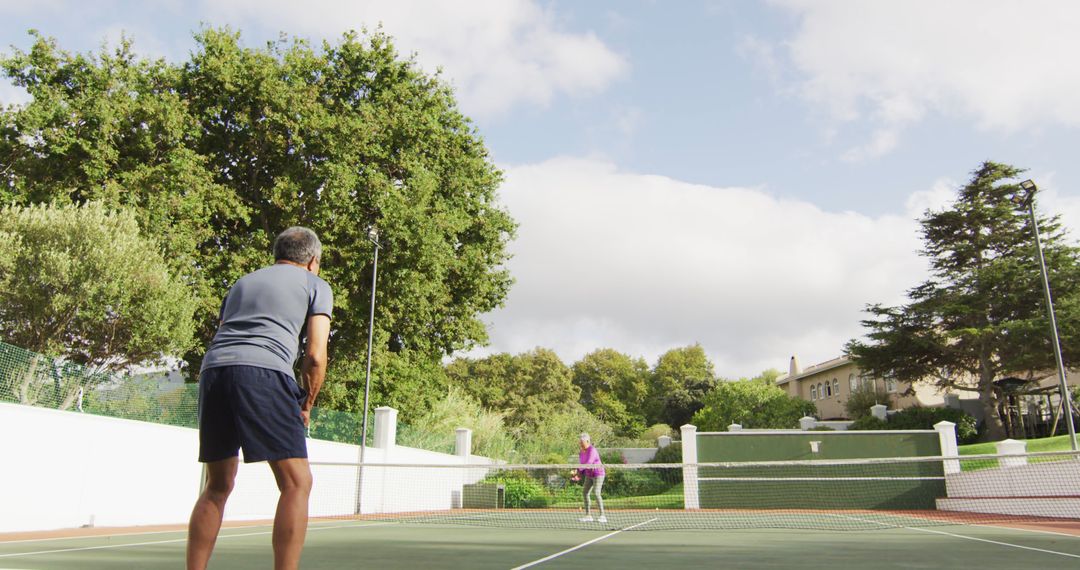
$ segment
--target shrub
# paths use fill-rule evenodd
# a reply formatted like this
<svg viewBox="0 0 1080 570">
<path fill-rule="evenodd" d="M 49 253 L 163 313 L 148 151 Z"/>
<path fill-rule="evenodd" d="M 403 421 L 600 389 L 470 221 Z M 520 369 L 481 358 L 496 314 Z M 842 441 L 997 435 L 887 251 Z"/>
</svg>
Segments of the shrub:
<svg viewBox="0 0 1080 570">
<path fill-rule="evenodd" d="M 626 459 L 620 451 L 614 450 L 608 450 L 600 453 L 602 463 L 607 464 L 622 464 L 627 463 Z"/>
<path fill-rule="evenodd" d="M 558 464 L 573 463 L 573 461 L 570 461 L 571 458 L 560 454 L 556 452 L 552 452 L 547 454 L 538 461 L 538 463 L 543 464 Z"/>
<path fill-rule="evenodd" d="M 579 404 L 574 403 L 569 410 L 548 415 L 532 429 L 523 433 L 517 447 L 521 460 L 534 464 L 553 452 L 565 457 L 576 455 L 578 451 L 578 435 L 584 431 L 590 434 L 594 443 L 597 447 L 605 445 L 612 439 L 612 429 L 590 413 Z"/>
<path fill-rule="evenodd" d="M 507 471 L 486 478 L 485 482 L 501 483 L 505 486 L 504 504 L 506 508 L 542 508 L 551 504 L 552 498 L 542 483 L 532 477 L 526 471 Z"/>
<path fill-rule="evenodd" d="M 960 443 L 964 444 L 976 441 L 978 437 L 978 426 L 976 420 L 970 415 L 960 410 L 949 408 L 930 408 L 917 406 L 893 413 L 889 416 L 887 421 L 868 415 L 855 420 L 849 430 L 927 430 L 934 429 L 934 425 L 942 421 L 948 421 L 956 424 L 957 438 Z"/>
<path fill-rule="evenodd" d="M 845 410 L 849 418 L 856 420 L 870 415 L 872 406 L 879 404 L 883 404 L 887 406 L 890 404 L 890 396 L 886 393 L 877 391 L 872 385 L 863 385 L 851 393 L 844 404 Z"/>
<path fill-rule="evenodd" d="M 957 439 L 963 444 L 974 442 L 978 436 L 977 422 L 974 417 L 961 410 L 944 407 L 939 408 L 917 407 L 911 407 L 892 414 L 888 419 L 889 429 L 933 429 L 934 425 L 942 421 L 948 421 L 956 424 Z"/>
<path fill-rule="evenodd" d="M 649 469 L 607 469 L 603 490 L 603 495 L 614 497 L 645 496 L 658 494 L 668 489 L 671 485 L 665 482 L 655 470 Z"/>
<path fill-rule="evenodd" d="M 641 434 L 640 439 L 655 442 L 659 437 L 663 436 L 674 437 L 674 431 L 668 424 L 658 423 L 646 428 Z"/>
<path fill-rule="evenodd" d="M 682 456 L 681 443 L 674 443 L 658 450 L 657 455 L 647 463 L 654 463 L 669 464 L 682 462 Z M 682 469 L 678 468 L 672 468 L 668 469 L 659 469 L 653 470 L 664 483 L 669 488 L 677 484 L 682 483 Z"/>
<path fill-rule="evenodd" d="M 677 442 L 659 449 L 653 459 L 649 460 L 648 463 L 682 463 L 682 456 L 681 443 Z"/>
<path fill-rule="evenodd" d="M 849 426 L 849 430 L 885 430 L 889 429 L 889 425 L 886 421 L 871 415 L 866 415 L 857 419 Z"/>
</svg>

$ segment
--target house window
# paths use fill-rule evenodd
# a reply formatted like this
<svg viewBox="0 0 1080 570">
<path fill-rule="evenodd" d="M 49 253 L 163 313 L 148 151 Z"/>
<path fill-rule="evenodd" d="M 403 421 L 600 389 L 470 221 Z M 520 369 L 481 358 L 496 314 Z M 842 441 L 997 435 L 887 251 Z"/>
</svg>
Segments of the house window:
<svg viewBox="0 0 1080 570">
<path fill-rule="evenodd" d="M 824 387 L 820 382 L 818 385 L 819 393 L 820 397 L 824 399 L 825 398 L 829 395 L 826 390 L 827 384 Z"/>
<path fill-rule="evenodd" d="M 885 380 L 885 384 L 887 392 L 892 393 L 897 392 L 897 380 L 890 378 Z"/>
<path fill-rule="evenodd" d="M 812 385 L 810 389 L 810 393 L 811 399 L 812 401 L 817 400 L 817 390 L 816 386 Z"/>
<path fill-rule="evenodd" d="M 835 395 L 839 395 L 839 383 L 838 379 L 834 378 L 832 381 L 832 393 Z"/>
<path fill-rule="evenodd" d="M 855 374 L 850 374 L 848 379 L 849 383 L 849 389 L 852 393 L 858 390 L 858 380 Z"/>
<path fill-rule="evenodd" d="M 877 385 L 875 381 L 871 375 L 863 374 L 859 376 L 858 382 L 862 389 L 877 391 Z"/>
</svg>

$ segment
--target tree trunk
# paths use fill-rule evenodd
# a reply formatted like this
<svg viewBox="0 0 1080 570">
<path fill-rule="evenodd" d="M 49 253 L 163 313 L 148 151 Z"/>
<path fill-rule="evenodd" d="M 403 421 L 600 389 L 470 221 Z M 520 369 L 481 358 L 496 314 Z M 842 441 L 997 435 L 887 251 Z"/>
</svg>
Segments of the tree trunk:
<svg viewBox="0 0 1080 570">
<path fill-rule="evenodd" d="M 998 411 L 997 398 L 993 388 L 992 377 L 984 377 L 980 378 L 979 389 L 979 398 L 982 405 L 984 415 L 985 437 L 988 441 L 999 441 L 1007 438 L 1005 429 Z"/>
</svg>

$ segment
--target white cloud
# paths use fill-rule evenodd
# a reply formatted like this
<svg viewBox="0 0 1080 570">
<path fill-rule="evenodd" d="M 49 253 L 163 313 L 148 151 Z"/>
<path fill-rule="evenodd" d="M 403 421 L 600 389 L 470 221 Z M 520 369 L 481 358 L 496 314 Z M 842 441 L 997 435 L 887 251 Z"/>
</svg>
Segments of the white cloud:
<svg viewBox="0 0 1080 570">
<path fill-rule="evenodd" d="M 205 2 L 203 9 L 214 22 L 240 22 L 255 21 L 268 28 L 332 39 L 349 29 L 374 28 L 381 23 L 403 53 L 416 52 L 421 63 L 428 69 L 442 67 L 457 89 L 458 98 L 467 114 L 481 116 L 498 115 L 519 104 L 546 105 L 558 95 L 587 95 L 599 92 L 628 71 L 628 63 L 592 33 L 565 32 L 557 18 L 532 0 L 471 0 L 467 2 L 444 2 L 432 0 L 360 1 L 312 0 L 300 3 L 283 0 L 233 0 L 225 2 Z"/>
<path fill-rule="evenodd" d="M 895 149 L 898 143 L 899 134 L 896 126 L 890 126 L 876 130 L 870 140 L 865 144 L 851 148 L 844 153 L 841 158 L 847 162 L 860 162 L 864 160 L 876 158 L 883 156 Z"/>
<path fill-rule="evenodd" d="M 908 198 L 905 205 L 908 213 L 914 217 L 921 218 L 927 210 L 940 211 L 952 204 L 956 198 L 957 190 L 962 184 L 948 178 L 943 178 L 934 182 L 929 189 L 914 192 Z"/>
<path fill-rule="evenodd" d="M 871 302 L 900 303 L 904 291 L 925 276 L 925 264 L 916 254 L 919 244 L 914 215 L 869 217 L 853 213 L 824 212 L 810 203 L 777 199 L 760 190 L 693 185 L 664 177 L 627 173 L 603 161 L 566 158 L 507 168 L 502 200 L 521 225 L 510 267 L 517 280 L 504 308 L 489 315 L 493 345 L 480 352 L 521 352 L 539 346 L 554 348 L 568 363 L 597 348 L 610 347 L 652 360 L 668 349 L 700 341 L 723 376 L 752 375 L 769 367 L 784 368 L 793 352 L 808 364 L 836 356 L 846 341 L 861 334 L 858 323 L 864 305 Z"/>
<path fill-rule="evenodd" d="M 17 105 L 29 102 L 31 98 L 29 94 L 26 90 L 13 84 L 8 79 L 0 79 L 0 107 L 10 105 Z"/>
<path fill-rule="evenodd" d="M 799 84 L 802 95 L 839 121 L 864 121 L 877 127 L 873 142 L 850 152 L 849 158 L 871 158 L 889 150 L 904 127 L 924 119 L 928 112 L 969 119 L 982 129 L 1013 132 L 1049 125 L 1080 126 L 1080 59 L 1074 56 L 1080 52 L 1080 3 L 1051 0 L 909 0 L 902 2 L 868 2 L 860 0 L 773 0 L 798 18 L 797 32 L 784 43 L 792 65 L 805 79 Z M 894 140 L 889 144 L 881 144 L 886 132 Z"/>
</svg>

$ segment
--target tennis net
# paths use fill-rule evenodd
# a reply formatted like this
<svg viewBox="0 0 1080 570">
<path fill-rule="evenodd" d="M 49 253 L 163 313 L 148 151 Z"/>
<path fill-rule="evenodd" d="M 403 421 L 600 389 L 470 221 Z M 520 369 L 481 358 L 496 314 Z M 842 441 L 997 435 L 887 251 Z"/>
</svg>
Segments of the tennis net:
<svg viewBox="0 0 1080 570">
<path fill-rule="evenodd" d="M 631 530 L 779 528 L 830 530 L 868 530 L 955 524 L 1080 525 L 1080 455 L 1076 451 L 1019 455 L 840 460 L 679 464 L 608 464 L 601 490 L 603 509 L 593 494 L 588 514 L 585 510 L 582 478 L 575 475 L 578 465 L 437 465 L 312 463 L 315 485 L 310 503 L 313 518 L 370 518 L 416 523 L 533 528 L 606 528 Z M 269 472 L 263 466 L 264 485 L 240 483 L 229 502 L 232 517 L 271 518 L 276 494 Z"/>
</svg>

